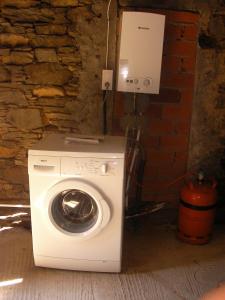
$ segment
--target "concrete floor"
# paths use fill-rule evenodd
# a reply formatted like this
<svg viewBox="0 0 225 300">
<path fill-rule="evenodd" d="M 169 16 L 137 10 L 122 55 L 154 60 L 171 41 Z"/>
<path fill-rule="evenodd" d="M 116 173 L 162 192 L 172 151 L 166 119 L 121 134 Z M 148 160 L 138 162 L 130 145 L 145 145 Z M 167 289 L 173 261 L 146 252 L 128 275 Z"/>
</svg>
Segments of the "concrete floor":
<svg viewBox="0 0 225 300">
<path fill-rule="evenodd" d="M 139 224 L 138 228 L 126 225 L 124 247 L 123 272 L 119 274 L 110 274 L 68 271 L 40 268 L 33 265 L 31 238 L 31 233 L 28 229 L 17 228 L 0 232 L 0 251 L 1 255 L 0 274 L 0 299 L 13 300 L 67 299 L 120 300 L 124 299 L 157 300 L 199 299 L 206 291 L 225 282 L 225 226 L 216 227 L 213 239 L 207 246 L 194 246 L 185 244 L 177 240 L 175 236 L 175 227 L 170 225 L 157 225 L 147 222 Z M 15 284 L 3 286 L 3 282 L 19 278 L 23 282 Z"/>
</svg>

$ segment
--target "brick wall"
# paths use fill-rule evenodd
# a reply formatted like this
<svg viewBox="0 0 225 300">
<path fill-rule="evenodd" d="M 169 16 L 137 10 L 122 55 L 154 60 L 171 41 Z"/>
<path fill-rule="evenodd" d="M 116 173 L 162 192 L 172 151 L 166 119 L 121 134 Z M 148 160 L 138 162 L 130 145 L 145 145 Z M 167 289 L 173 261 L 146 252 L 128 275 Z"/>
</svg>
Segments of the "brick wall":
<svg viewBox="0 0 225 300">
<path fill-rule="evenodd" d="M 146 152 L 147 161 L 145 170 L 143 186 L 143 200 L 165 201 L 176 203 L 179 198 L 179 192 L 182 182 L 176 184 L 166 188 L 167 185 L 186 172 L 188 155 L 189 141 L 189 134 L 191 121 L 192 107 L 192 100 L 194 92 L 196 54 L 199 16 L 200 15 L 188 12 L 181 12 L 161 10 L 153 12 L 166 14 L 166 20 L 164 44 L 162 69 L 161 80 L 161 86 L 159 95 L 148 95 L 147 104 L 141 109 L 139 109 L 140 115 L 139 117 L 140 123 L 144 123 L 143 128 L 142 142 Z M 125 97 L 127 96 L 122 93 L 117 93 L 115 97 L 113 120 L 113 132 L 119 134 L 123 133 L 127 120 L 132 117 L 125 104 Z M 142 95 L 138 95 L 139 99 L 139 107 L 142 101 Z"/>
</svg>

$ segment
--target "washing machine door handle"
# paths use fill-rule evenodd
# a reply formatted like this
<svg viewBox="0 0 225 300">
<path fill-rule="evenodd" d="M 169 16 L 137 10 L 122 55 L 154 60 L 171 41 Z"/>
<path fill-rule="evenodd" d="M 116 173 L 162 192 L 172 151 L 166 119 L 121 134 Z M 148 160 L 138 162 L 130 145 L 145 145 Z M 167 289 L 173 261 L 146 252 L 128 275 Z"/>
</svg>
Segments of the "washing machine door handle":
<svg viewBox="0 0 225 300">
<path fill-rule="evenodd" d="M 102 207 L 102 216 L 101 229 L 102 229 L 109 223 L 111 216 L 110 208 L 106 201 L 103 198 L 100 202 Z"/>
</svg>

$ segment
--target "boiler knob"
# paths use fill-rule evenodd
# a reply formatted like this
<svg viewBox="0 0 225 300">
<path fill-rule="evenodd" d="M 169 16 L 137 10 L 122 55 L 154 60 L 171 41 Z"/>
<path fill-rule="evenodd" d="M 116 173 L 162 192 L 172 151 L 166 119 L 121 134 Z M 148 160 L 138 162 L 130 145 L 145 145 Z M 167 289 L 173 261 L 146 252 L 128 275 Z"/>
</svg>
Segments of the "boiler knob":
<svg viewBox="0 0 225 300">
<path fill-rule="evenodd" d="M 107 173 L 107 164 L 102 164 L 101 167 L 101 174 L 104 175 Z"/>
<path fill-rule="evenodd" d="M 151 82 L 150 79 L 146 78 L 147 79 L 144 79 L 143 83 L 145 87 L 146 85 L 146 87 L 150 85 Z"/>
<path fill-rule="evenodd" d="M 139 80 L 137 78 L 135 79 L 134 80 L 134 84 L 138 84 Z"/>
</svg>

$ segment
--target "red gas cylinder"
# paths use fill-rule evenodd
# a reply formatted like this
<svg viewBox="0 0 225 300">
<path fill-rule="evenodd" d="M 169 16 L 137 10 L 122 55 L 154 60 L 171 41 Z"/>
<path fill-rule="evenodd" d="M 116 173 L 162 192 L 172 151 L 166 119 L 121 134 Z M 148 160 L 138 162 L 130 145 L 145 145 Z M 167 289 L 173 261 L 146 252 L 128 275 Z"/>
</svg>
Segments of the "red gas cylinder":
<svg viewBox="0 0 225 300">
<path fill-rule="evenodd" d="M 178 238 L 186 242 L 193 244 L 204 244 L 208 242 L 211 238 L 215 214 L 216 204 L 217 199 L 216 184 L 215 180 L 209 181 L 205 181 L 202 175 L 203 174 L 199 174 L 197 182 L 190 182 L 183 187 L 181 191 L 181 198 L 179 208 L 178 233 Z"/>
</svg>

